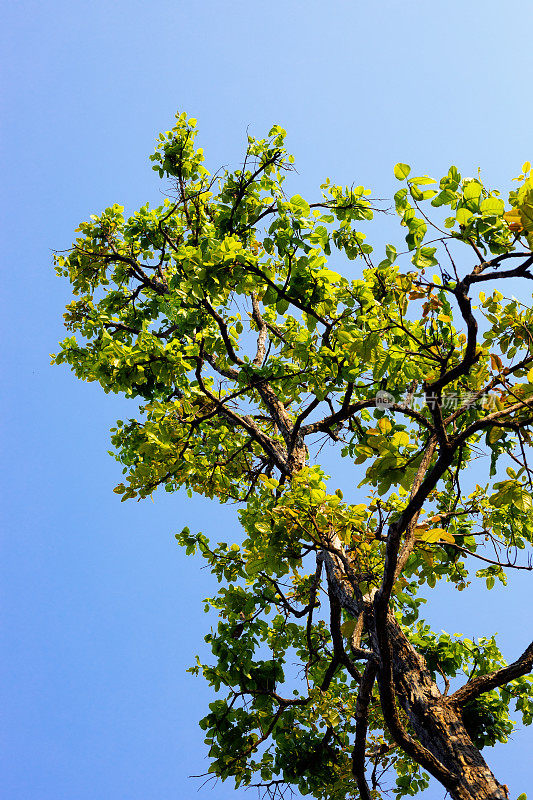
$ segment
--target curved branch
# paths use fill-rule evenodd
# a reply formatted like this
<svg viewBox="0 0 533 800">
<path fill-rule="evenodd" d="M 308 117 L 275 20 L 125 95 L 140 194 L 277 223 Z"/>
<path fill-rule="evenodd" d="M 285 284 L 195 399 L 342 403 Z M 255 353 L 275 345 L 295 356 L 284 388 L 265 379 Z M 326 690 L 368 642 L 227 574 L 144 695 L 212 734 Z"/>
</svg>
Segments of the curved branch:
<svg viewBox="0 0 533 800">
<path fill-rule="evenodd" d="M 337 412 L 328 416 L 317 422 L 301 427 L 301 433 L 302 437 L 319 432 L 323 432 L 328 433 L 329 429 L 334 426 L 347 420 L 359 411 L 369 407 L 382 407 L 382 400 L 377 397 L 373 397 L 344 406 Z M 396 411 L 404 414 L 415 420 L 433 433 L 433 427 L 429 420 L 419 412 L 401 403 L 387 403 L 387 408 L 392 411 Z"/>
<path fill-rule="evenodd" d="M 533 422 L 533 417 L 529 417 L 515 422 L 512 420 L 502 420 L 515 411 L 519 411 L 526 408 L 530 409 L 533 408 L 533 400 L 524 400 L 510 406 L 505 409 L 491 413 L 471 424 L 460 434 L 452 441 L 453 446 L 456 443 L 464 444 L 468 438 L 478 431 L 481 431 L 495 423 L 499 423 L 503 427 L 512 427 L 520 429 Z"/>
<path fill-rule="evenodd" d="M 455 286 L 453 293 L 459 306 L 460 311 L 467 328 L 467 342 L 462 361 L 454 367 L 443 374 L 436 380 L 430 383 L 426 384 L 426 390 L 439 397 L 442 390 L 445 386 L 462 376 L 467 374 L 478 359 L 476 352 L 478 327 L 477 321 L 472 312 L 471 300 L 468 295 L 469 284 L 468 278 L 472 276 L 468 276 Z"/>
<path fill-rule="evenodd" d="M 500 279 L 516 277 L 522 277 L 533 280 L 533 276 L 526 272 L 528 268 L 533 265 L 533 256 L 528 253 L 508 253 L 497 257 L 488 262 L 478 265 L 471 274 L 464 279 L 469 284 L 477 283 L 494 279 Z M 489 267 L 493 267 L 498 266 L 500 262 L 507 258 L 525 258 L 524 263 L 512 270 L 495 272 L 488 274 L 481 274 Z"/>
<path fill-rule="evenodd" d="M 358 683 L 361 681 L 361 675 L 345 651 L 342 635 L 340 628 L 341 614 L 341 605 L 330 585 L 329 597 L 330 601 L 330 629 L 332 636 L 334 651 L 334 656 L 326 675 L 331 680 L 336 670 L 337 666 L 341 665 L 345 666 L 351 677 Z M 326 678 L 321 687 L 324 692 L 324 685 Z"/>
<path fill-rule="evenodd" d="M 380 700 L 382 710 L 385 721 L 394 740 L 406 753 L 442 783 L 444 787 L 450 790 L 456 785 L 456 776 L 432 753 L 418 741 L 409 734 L 401 721 L 396 701 L 396 692 L 394 684 L 391 646 L 387 632 L 388 614 L 383 621 L 376 619 L 376 610 L 374 610 L 374 628 L 373 633 L 381 660 L 381 664 L 377 673 L 378 677 Z"/>
<path fill-rule="evenodd" d="M 216 322 L 219 328 L 228 356 L 236 365 L 241 365 L 245 362 L 237 355 L 230 339 L 226 322 L 223 318 L 213 307 L 205 297 L 201 303 Z"/>
<path fill-rule="evenodd" d="M 508 568 L 531 571 L 533 570 L 533 565 L 529 565 L 529 566 L 512 564 L 511 562 L 504 563 L 490 559 L 468 549 L 454 543 L 446 542 L 446 546 L 454 548 L 466 555 L 472 556 L 492 565 L 495 565 L 504 568 Z"/>
<path fill-rule="evenodd" d="M 533 670 L 533 641 L 518 659 L 511 664 L 499 670 L 487 675 L 482 675 L 475 678 L 470 681 L 458 690 L 449 698 L 449 702 L 456 707 L 462 707 L 467 703 L 477 698 L 482 694 L 504 685 L 511 681 L 528 674 Z"/>
<path fill-rule="evenodd" d="M 201 373 L 201 369 L 203 361 L 203 354 L 202 351 L 197 359 L 197 365 L 195 373 L 198 383 L 202 391 L 214 404 L 219 412 L 230 420 L 246 430 L 250 437 L 260 445 L 263 450 L 274 462 L 283 475 L 288 473 L 288 467 L 286 455 L 281 449 L 279 444 L 273 440 L 257 427 L 252 418 L 248 415 L 239 415 L 227 406 L 213 393 L 206 386 Z"/>
</svg>

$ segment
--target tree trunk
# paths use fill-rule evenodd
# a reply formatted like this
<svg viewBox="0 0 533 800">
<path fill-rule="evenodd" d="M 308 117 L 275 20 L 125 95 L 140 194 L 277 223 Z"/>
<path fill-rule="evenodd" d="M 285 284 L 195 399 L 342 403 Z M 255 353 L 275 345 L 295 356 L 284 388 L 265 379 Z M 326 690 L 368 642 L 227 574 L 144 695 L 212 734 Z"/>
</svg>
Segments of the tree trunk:
<svg viewBox="0 0 533 800">
<path fill-rule="evenodd" d="M 399 746 L 440 782 L 448 791 L 453 800 L 509 800 L 507 788 L 498 782 L 464 727 L 460 709 L 441 693 L 428 668 L 424 658 L 415 650 L 399 626 L 393 615 L 390 611 L 384 622 L 391 655 L 392 679 L 397 702 L 407 716 L 413 736 L 431 755 L 426 762 L 423 752 L 417 757 L 409 743 L 401 740 L 401 732 L 395 735 L 394 726 L 388 724 L 391 734 Z M 331 590 L 339 603 L 354 617 L 364 612 L 365 625 L 371 637 L 373 651 L 383 663 L 375 614 L 371 596 L 359 599 L 353 597 L 353 588 L 345 576 L 339 557 L 329 556 L 326 560 L 326 569 Z M 390 695 L 384 677 L 388 670 L 378 666 L 377 679 L 385 721 L 391 719 L 391 708 L 386 706 Z M 431 756 L 444 768 L 438 775 L 437 764 L 431 765 Z M 342 551 L 342 545 L 337 539 L 333 543 Z"/>
<path fill-rule="evenodd" d="M 416 652 L 391 614 L 387 622 L 387 630 L 392 652 L 392 672 L 397 700 L 405 712 L 418 741 L 440 761 L 453 774 L 453 780 L 446 788 L 454 800 L 508 800 L 508 790 L 498 782 L 469 736 L 462 721 L 460 710 L 455 708 L 439 690 L 428 669 L 425 660 Z"/>
</svg>

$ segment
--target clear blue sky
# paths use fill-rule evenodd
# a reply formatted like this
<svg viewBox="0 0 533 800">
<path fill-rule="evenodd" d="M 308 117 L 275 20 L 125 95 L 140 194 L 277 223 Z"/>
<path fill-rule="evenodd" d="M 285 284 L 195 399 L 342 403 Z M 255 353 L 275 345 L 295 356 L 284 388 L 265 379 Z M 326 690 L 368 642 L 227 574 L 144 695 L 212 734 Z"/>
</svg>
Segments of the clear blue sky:
<svg viewBox="0 0 533 800">
<path fill-rule="evenodd" d="M 524 160 L 532 157 L 531 49 L 532 7 L 530 0 L 340 2 L 147 1 L 4 2 L 2 28 L 4 209 L 2 214 L 3 388 L 7 390 L 0 419 L 3 440 L 2 635 L 3 797 L 7 800 L 159 800 L 189 796 L 219 800 L 247 796 L 224 783 L 195 794 L 199 783 L 186 777 L 206 770 L 205 751 L 197 724 L 210 698 L 203 684 L 184 672 L 202 648 L 206 623 L 201 600 L 214 590 L 207 573 L 177 549 L 173 534 L 184 525 L 230 538 L 237 529 L 234 510 L 183 496 L 155 496 L 155 502 L 121 504 L 111 490 L 119 478 L 118 465 L 107 455 L 109 427 L 128 411 L 126 402 L 79 382 L 64 369 L 50 367 L 48 355 L 62 336 L 61 315 L 69 290 L 52 273 L 51 250 L 69 247 L 77 222 L 117 201 L 131 210 L 147 200 L 158 201 L 160 187 L 147 159 L 157 132 L 170 128 L 176 108 L 196 116 L 210 166 L 237 162 L 248 125 L 259 136 L 276 122 L 287 128 L 300 175 L 299 193 L 313 196 L 323 178 L 367 184 L 382 198 L 395 192 L 392 165 L 400 160 L 413 164 L 417 173 L 437 174 L 455 162 L 466 176 L 481 166 L 488 182 L 508 188 Z M 499 630 L 504 651 L 512 661 L 529 642 L 531 581 L 521 576 L 505 591 L 454 596 L 442 589 L 429 616 L 435 627 L 483 636 Z M 512 744 L 485 751 L 494 770 L 516 795 L 532 785 L 532 730 L 518 730 Z M 423 800 L 439 800 L 444 791 L 432 786 Z"/>
</svg>

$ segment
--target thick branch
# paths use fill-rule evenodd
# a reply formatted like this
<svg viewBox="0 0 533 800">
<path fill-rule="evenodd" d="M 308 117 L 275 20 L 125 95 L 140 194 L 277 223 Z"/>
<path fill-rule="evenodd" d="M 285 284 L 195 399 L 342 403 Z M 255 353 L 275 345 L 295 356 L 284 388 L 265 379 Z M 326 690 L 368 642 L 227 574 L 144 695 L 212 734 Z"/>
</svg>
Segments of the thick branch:
<svg viewBox="0 0 533 800">
<path fill-rule="evenodd" d="M 457 443 L 462 444 L 471 436 L 475 433 L 502 421 L 500 425 L 511 427 L 524 427 L 533 422 L 533 417 L 528 417 L 522 420 L 513 421 L 503 419 L 515 411 L 533 407 L 533 400 L 524 400 L 510 406 L 505 409 L 491 413 L 473 423 L 469 426 L 453 440 L 453 444 Z"/>
<path fill-rule="evenodd" d="M 365 774 L 365 760 L 366 740 L 368 728 L 368 712 L 372 694 L 372 690 L 377 671 L 377 664 L 373 660 L 367 662 L 362 678 L 357 699 L 355 712 L 356 722 L 356 731 L 355 742 L 352 754 L 352 773 L 356 779 L 360 795 L 362 800 L 372 800 Z"/>
<path fill-rule="evenodd" d="M 341 616 L 341 605 L 334 591 L 329 587 L 330 611 L 330 628 L 334 649 L 334 658 L 331 667 L 335 663 L 331 677 L 333 677 L 336 666 L 341 664 L 345 666 L 349 674 L 355 681 L 360 682 L 361 675 L 348 656 L 345 650 L 340 628 Z"/>
<path fill-rule="evenodd" d="M 458 690 L 449 698 L 449 702 L 457 707 L 462 707 L 482 694 L 504 685 L 531 672 L 533 668 L 533 641 L 520 657 L 516 661 L 509 665 L 488 675 L 481 675 L 474 678 Z"/>
<path fill-rule="evenodd" d="M 394 740 L 409 756 L 426 769 L 449 790 L 455 786 L 456 779 L 452 772 L 429 750 L 411 736 L 405 728 L 400 717 L 396 700 L 396 693 L 393 674 L 392 653 L 387 629 L 389 621 L 387 617 L 381 622 L 376 619 L 373 635 L 381 660 L 378 676 L 381 706 L 384 718 Z"/>
<path fill-rule="evenodd" d="M 257 325 L 259 332 L 257 343 L 256 355 L 252 363 L 257 367 L 260 367 L 263 361 L 265 354 L 265 347 L 267 335 L 267 327 L 262 317 L 256 295 L 252 293 L 253 318 Z"/>
<path fill-rule="evenodd" d="M 478 265 L 471 275 L 467 276 L 465 280 L 468 284 L 472 284 L 495 279 L 500 279 L 516 277 L 522 277 L 533 280 L 533 276 L 526 272 L 528 268 L 533 265 L 533 255 L 526 253 L 508 253 L 497 257 L 488 262 Z M 484 272 L 486 268 L 496 266 L 505 258 L 525 258 L 526 260 L 518 267 L 512 270 L 492 272 L 488 274 Z"/>
<path fill-rule="evenodd" d="M 238 377 L 238 371 L 231 367 L 223 367 L 217 363 L 214 357 L 205 350 L 203 352 L 203 356 L 209 364 L 216 372 L 222 376 L 235 381 Z"/>
<path fill-rule="evenodd" d="M 458 445 L 442 450 L 434 466 L 425 476 L 417 491 L 413 495 L 399 518 L 390 525 L 388 533 L 382 582 L 381 586 L 374 598 L 374 608 L 377 626 L 384 627 L 388 611 L 388 606 L 395 579 L 398 562 L 398 554 L 402 535 L 408 528 L 415 515 L 419 513 L 424 502 L 453 460 Z"/>
<path fill-rule="evenodd" d="M 398 578 L 405 566 L 415 546 L 416 542 L 415 531 L 420 511 L 416 511 L 413 515 L 407 527 L 406 536 L 402 549 L 399 555 L 395 571 L 395 579 Z M 411 488 L 411 499 L 414 496 L 420 487 L 433 457 L 437 443 L 436 438 L 431 438 L 426 449 Z"/>
</svg>

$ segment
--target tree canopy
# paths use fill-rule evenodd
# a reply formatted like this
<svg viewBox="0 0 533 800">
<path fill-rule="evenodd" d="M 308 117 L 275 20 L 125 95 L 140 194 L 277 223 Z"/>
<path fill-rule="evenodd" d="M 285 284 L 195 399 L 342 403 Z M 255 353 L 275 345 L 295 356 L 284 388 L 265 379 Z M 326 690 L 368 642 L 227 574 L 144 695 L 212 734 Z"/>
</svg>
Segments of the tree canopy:
<svg viewBox="0 0 533 800">
<path fill-rule="evenodd" d="M 533 277 L 533 175 L 527 162 L 506 202 L 479 177 L 464 179 L 453 165 L 442 178 L 413 177 L 406 163 L 393 168 L 399 187 L 390 208 L 362 186 L 338 186 L 327 180 L 312 201 L 283 189 L 295 180 L 283 129 L 275 125 L 265 139 L 249 137 L 241 167 L 210 174 L 196 142 L 196 121 L 180 113 L 173 129 L 159 137 L 152 165 L 169 189 L 160 207 L 144 206 L 127 218 L 118 204 L 80 224 L 72 249 L 57 255 L 57 272 L 70 280 L 75 297 L 64 314 L 68 333 L 53 361 L 68 364 L 78 377 L 136 400 L 134 418 L 118 422 L 111 438 L 125 478 L 114 490 L 124 499 L 149 497 L 159 486 L 237 503 L 244 537 L 237 542 L 213 542 L 186 527 L 176 538 L 188 553 L 200 552 L 221 587 L 206 605 L 219 611 L 218 627 L 207 634 L 214 658 L 191 667 L 211 684 L 216 696 L 202 721 L 210 756 L 209 774 L 262 788 L 272 798 L 290 787 L 324 800 L 416 795 L 433 775 L 455 800 L 507 799 L 508 789 L 494 777 L 480 750 L 510 737 L 517 714 L 528 725 L 533 720 L 533 642 L 521 653 L 502 655 L 494 637 L 473 639 L 433 631 L 422 615 L 424 594 L 448 580 L 460 591 L 473 580 L 490 589 L 513 569 L 531 569 L 533 473 L 528 463 L 533 427 L 533 310 L 509 291 Z M 350 497 L 343 497 L 319 463 L 325 442 L 337 448 L 355 483 Z M 402 228 L 400 240 L 375 256 L 381 220 L 396 213 Z"/>
</svg>

